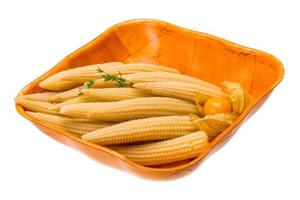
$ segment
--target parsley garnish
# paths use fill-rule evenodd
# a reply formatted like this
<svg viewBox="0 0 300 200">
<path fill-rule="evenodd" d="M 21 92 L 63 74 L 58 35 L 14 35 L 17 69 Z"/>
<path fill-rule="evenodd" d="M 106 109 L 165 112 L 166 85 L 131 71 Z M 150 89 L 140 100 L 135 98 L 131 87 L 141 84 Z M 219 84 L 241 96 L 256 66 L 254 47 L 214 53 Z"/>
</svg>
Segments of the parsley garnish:
<svg viewBox="0 0 300 200">
<path fill-rule="evenodd" d="M 78 95 L 83 95 L 82 89 L 88 89 L 92 88 L 92 87 L 95 82 L 94 80 L 89 80 L 91 81 L 86 81 L 88 82 L 84 83 L 84 87 L 79 89 L 79 91 Z"/>
<path fill-rule="evenodd" d="M 103 76 L 105 82 L 106 81 L 115 81 L 117 86 L 120 87 L 125 87 L 127 85 L 131 85 L 131 83 L 126 80 L 127 79 L 122 78 L 121 74 L 119 71 L 119 76 L 110 74 L 107 74 Z"/>
<path fill-rule="evenodd" d="M 87 89 L 91 88 L 92 88 L 92 87 L 95 82 L 94 80 L 91 80 L 89 81 L 84 84 L 85 88 L 89 88 Z"/>
</svg>

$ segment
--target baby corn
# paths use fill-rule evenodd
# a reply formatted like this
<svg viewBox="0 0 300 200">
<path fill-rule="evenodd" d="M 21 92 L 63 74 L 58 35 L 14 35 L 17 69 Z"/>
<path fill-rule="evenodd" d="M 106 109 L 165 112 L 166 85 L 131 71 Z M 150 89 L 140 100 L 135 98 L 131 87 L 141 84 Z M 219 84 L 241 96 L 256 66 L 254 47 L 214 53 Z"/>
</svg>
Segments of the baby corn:
<svg viewBox="0 0 300 200">
<path fill-rule="evenodd" d="M 195 102 L 196 99 L 198 103 L 202 105 L 210 98 L 215 97 L 223 97 L 228 98 L 227 94 L 219 90 L 213 88 L 209 88 L 205 86 L 188 83 L 176 81 L 166 81 L 162 82 L 146 82 L 133 84 L 133 87 L 136 88 L 142 89 L 156 95 L 159 95 L 169 97 L 177 98 L 185 100 L 192 102 Z"/>
<path fill-rule="evenodd" d="M 158 71 L 165 72 L 176 73 L 180 73 L 180 71 L 174 68 L 164 66 L 156 64 L 140 63 L 129 63 L 124 65 L 127 67 L 127 71 L 140 72 L 149 72 Z"/>
<path fill-rule="evenodd" d="M 98 102 L 98 100 L 90 96 L 79 95 L 79 96 L 72 98 L 60 103 L 55 104 L 48 109 L 53 110 L 60 111 L 60 108 L 65 105 L 75 104 L 89 102 Z"/>
<path fill-rule="evenodd" d="M 138 89 L 134 88 L 103 88 L 101 89 L 82 89 L 81 92 L 85 95 L 83 96 L 87 96 L 98 101 L 116 101 L 134 98 L 142 97 L 146 97 L 151 96 L 151 95 L 147 93 L 143 90 Z"/>
<path fill-rule="evenodd" d="M 15 98 L 15 103 L 22 106 L 23 107 L 27 110 L 31 111 L 47 113 L 52 114 L 59 114 L 59 112 L 58 111 L 50 110 L 49 108 L 54 105 L 52 104 L 47 102 L 39 101 L 27 100 L 29 99 L 22 98 L 22 96 Z"/>
<path fill-rule="evenodd" d="M 114 122 L 135 119 L 150 117 L 160 116 L 183 115 L 185 114 L 196 113 L 200 114 L 195 105 L 188 102 L 177 99 L 164 97 L 143 97 L 145 98 L 140 98 L 124 100 L 116 102 L 111 102 L 104 105 L 100 105 L 92 110 L 88 111 L 87 116 L 88 118 L 101 120 L 104 121 L 110 121 Z M 64 111 L 64 107 L 62 107 L 61 112 L 63 114 L 67 114 Z"/>
<path fill-rule="evenodd" d="M 85 86 L 79 86 L 81 87 L 73 88 L 73 89 L 62 92 L 59 92 L 54 95 L 50 97 L 49 97 L 48 101 L 51 102 L 53 102 L 58 103 L 63 102 L 69 99 L 71 99 L 75 97 L 78 97 L 80 93 L 81 89 L 85 88 L 83 87 Z"/>
<path fill-rule="evenodd" d="M 156 82 L 175 81 L 189 83 L 209 88 L 211 88 L 211 90 L 217 90 L 221 91 L 221 88 L 215 85 L 205 81 L 189 76 L 181 74 L 172 73 L 164 72 L 142 72 L 138 73 L 130 74 L 126 76 L 126 80 L 127 80 L 132 83 L 151 82 Z"/>
<path fill-rule="evenodd" d="M 173 138 L 187 134 L 198 130 L 198 126 L 192 121 L 190 116 L 167 116 L 163 117 L 157 117 L 141 119 L 129 121 L 117 124 L 104 128 L 82 135 L 82 139 L 88 140 L 101 145 L 110 145 L 130 143 L 135 142 L 160 140 Z"/>
<path fill-rule="evenodd" d="M 111 123 L 107 123 L 88 119 L 82 119 L 66 117 L 55 115 L 42 113 L 36 112 L 32 112 L 26 111 L 26 114 L 44 123 L 51 124 L 51 125 L 59 127 L 71 132 L 72 133 L 80 135 L 105 127 L 112 125 Z"/>
<path fill-rule="evenodd" d="M 92 86 L 92 88 L 115 88 L 117 86 L 115 82 L 113 81 L 105 81 L 104 78 L 99 79 L 95 80 Z"/>
<path fill-rule="evenodd" d="M 38 93 L 30 94 L 22 95 L 21 97 L 28 100 L 37 101 L 41 101 L 48 102 L 51 97 L 57 94 L 56 92 L 41 92 L 43 93 Z"/>
<path fill-rule="evenodd" d="M 61 114 L 73 117 L 80 118 L 87 118 L 87 114 L 91 111 L 98 107 L 100 107 L 108 103 L 100 102 L 89 102 L 85 103 L 81 103 L 75 104 L 64 105 L 60 108 L 60 112 Z"/>
<path fill-rule="evenodd" d="M 88 106 L 88 110 L 86 107 L 86 104 L 82 104 L 68 105 L 62 107 L 60 111 L 63 114 L 76 117 L 79 112 L 81 117 L 86 117 L 93 119 L 97 119 L 103 121 L 110 121 L 115 122 L 128 120 L 142 118 L 160 116 L 181 115 L 193 113 L 199 113 L 195 105 L 188 102 L 177 99 L 164 97 L 144 97 L 142 98 L 129 99 L 116 102 L 112 102 L 100 103 L 92 106 Z M 84 116 L 81 115 L 85 113 Z"/>
<path fill-rule="evenodd" d="M 175 69 L 163 66 L 153 64 L 133 63 L 134 64 L 115 65 L 117 66 L 107 67 L 98 67 L 98 73 L 96 69 L 92 72 L 93 73 L 89 72 L 85 74 L 76 74 L 67 76 L 63 78 L 61 80 L 68 81 L 83 83 L 90 80 L 100 79 L 101 78 L 106 74 L 118 75 L 119 74 L 131 74 L 141 72 L 153 72 L 157 71 L 173 73 L 179 73 L 179 71 Z"/>
<path fill-rule="evenodd" d="M 70 81 L 79 83 L 83 83 L 82 84 L 88 81 L 102 78 L 104 75 L 104 73 L 100 73 L 95 70 L 94 71 L 93 73 L 82 74 L 78 74 L 72 75 L 62 78 L 62 80 L 66 81 Z"/>
<path fill-rule="evenodd" d="M 208 138 L 205 132 L 201 131 L 191 133 L 183 136 L 168 140 L 164 141 L 150 143 L 148 144 L 134 145 L 115 147 L 110 147 L 115 151 L 123 155 L 133 162 L 143 165 L 148 166 L 158 165 L 170 163 L 183 160 L 194 158 L 200 155 L 209 145 Z"/>
<path fill-rule="evenodd" d="M 98 67 L 99 68 L 107 68 L 112 67 L 118 65 L 122 65 L 122 63 L 116 62 L 112 62 L 110 63 L 98 64 L 90 65 L 82 67 L 75 68 L 59 72 L 51 76 L 40 82 L 39 86 L 42 88 L 53 91 L 62 91 L 74 88 L 75 87 L 82 85 L 82 83 L 80 82 L 62 80 L 66 77 L 74 75 L 81 74 L 95 73 Z"/>
</svg>

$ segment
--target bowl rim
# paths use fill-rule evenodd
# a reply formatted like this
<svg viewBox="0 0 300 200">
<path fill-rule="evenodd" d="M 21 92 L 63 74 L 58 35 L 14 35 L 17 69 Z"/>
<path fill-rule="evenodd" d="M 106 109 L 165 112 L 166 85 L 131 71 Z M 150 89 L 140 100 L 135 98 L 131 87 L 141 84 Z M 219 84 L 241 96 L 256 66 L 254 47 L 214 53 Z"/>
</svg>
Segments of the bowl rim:
<svg viewBox="0 0 300 200">
<path fill-rule="evenodd" d="M 59 63 L 68 61 L 74 56 L 83 51 L 90 45 L 96 41 L 112 33 L 118 27 L 131 24 L 142 23 L 154 23 L 171 27 L 178 30 L 191 33 L 197 35 L 199 35 L 219 41 L 225 44 L 225 45 L 241 49 L 252 52 L 258 55 L 263 55 L 279 64 L 272 66 L 277 68 L 278 73 L 278 77 L 270 87 L 255 98 L 253 100 L 233 124 L 232 124 L 214 139 L 205 150 L 196 158 L 186 163 L 176 166 L 163 168 L 159 168 L 144 166 L 129 160 L 123 155 L 103 146 L 98 145 L 75 136 L 67 131 L 57 127 L 46 124 L 26 114 L 25 110 L 22 106 L 15 104 L 16 109 L 18 113 L 33 123 L 43 128 L 52 130 L 56 134 L 61 134 L 70 139 L 74 140 L 78 143 L 91 147 L 104 152 L 134 167 L 129 170 L 133 171 L 154 172 L 164 172 L 177 171 L 194 166 L 207 156 L 212 149 L 224 139 L 230 135 L 236 127 L 240 125 L 241 123 L 254 107 L 283 80 L 285 71 L 282 62 L 277 58 L 269 53 L 256 49 L 244 46 L 230 41 L 220 37 L 186 28 L 182 27 L 163 21 L 157 19 L 143 18 L 131 19 L 116 24 L 107 29 L 102 33 L 81 47 L 71 53 L 60 61 L 39 77 L 29 83 L 16 95 L 19 96 L 27 92 L 35 82 L 37 83 L 49 76 L 53 74 L 52 70 L 59 67 Z"/>
</svg>

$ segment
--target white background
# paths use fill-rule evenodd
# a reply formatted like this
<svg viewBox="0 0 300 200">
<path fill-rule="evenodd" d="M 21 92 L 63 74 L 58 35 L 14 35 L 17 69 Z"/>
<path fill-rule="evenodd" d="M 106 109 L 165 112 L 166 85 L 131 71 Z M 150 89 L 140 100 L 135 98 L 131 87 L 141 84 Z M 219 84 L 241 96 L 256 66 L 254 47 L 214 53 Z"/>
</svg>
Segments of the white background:
<svg viewBox="0 0 300 200">
<path fill-rule="evenodd" d="M 300 32 L 299 27 L 300 11 L 296 1 L 196 1 L 128 1 L 116 1 L 112 0 L 102 1 L 27 1 L 1 0 L 0 7 L 0 80 L 1 84 L 0 99 L 1 136 L 0 141 L 0 199 L 104 199 L 108 198 L 119 199 L 186 199 L 190 198 L 211 199 L 300 199 L 300 167 L 299 160 L 300 156 L 299 105 Z M 38 130 L 15 111 L 13 98 L 22 87 L 49 69 L 65 56 L 92 39 L 109 27 L 124 20 L 141 17 L 156 18 L 192 29 L 213 34 L 241 44 L 263 50 L 274 54 L 284 63 L 286 72 L 285 78 L 258 112 L 249 119 L 239 130 L 230 142 L 204 162 L 198 169 L 188 176 L 172 181 L 148 181 L 102 165 L 90 159 L 81 153 L 54 141 Z"/>
</svg>

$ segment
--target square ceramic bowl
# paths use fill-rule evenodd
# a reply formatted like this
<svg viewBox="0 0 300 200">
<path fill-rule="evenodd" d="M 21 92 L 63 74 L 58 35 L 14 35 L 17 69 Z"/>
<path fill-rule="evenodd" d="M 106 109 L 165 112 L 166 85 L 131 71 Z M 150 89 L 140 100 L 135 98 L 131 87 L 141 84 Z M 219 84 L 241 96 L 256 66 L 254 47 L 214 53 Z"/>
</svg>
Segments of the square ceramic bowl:
<svg viewBox="0 0 300 200">
<path fill-rule="evenodd" d="M 109 149 L 94 144 L 76 137 L 70 133 L 61 129 L 43 124 L 27 115 L 23 107 L 16 105 L 17 111 L 49 136 L 62 143 L 77 149 L 99 162 L 134 174 L 145 178 L 158 179 L 167 179 L 179 177 L 187 174 L 194 170 L 205 158 L 225 143 L 236 131 L 244 119 L 260 107 L 262 103 L 278 83 L 283 79 L 284 71 L 282 63 L 275 57 L 267 53 L 233 43 L 211 35 L 190 30 L 157 20 L 145 19 L 140 19 L 123 22 L 113 26 L 87 44 L 70 54 L 47 72 L 29 84 L 20 91 L 19 95 L 39 92 L 43 91 L 38 85 L 40 81 L 60 71 L 86 65 L 114 61 L 120 61 L 126 63 L 142 62 L 149 63 L 157 63 L 178 69 L 183 73 L 192 76 L 200 78 L 218 85 L 224 80 L 240 82 L 253 98 L 248 106 L 235 122 L 211 142 L 206 151 L 194 159 L 153 168 L 140 165 L 132 162 L 123 156 Z"/>
</svg>

